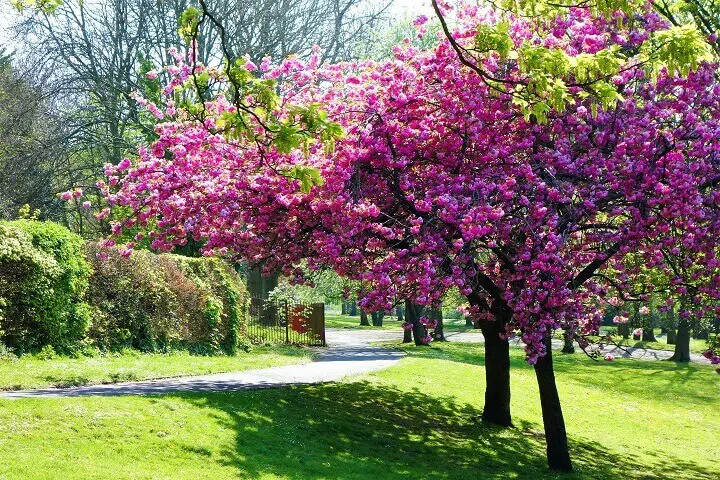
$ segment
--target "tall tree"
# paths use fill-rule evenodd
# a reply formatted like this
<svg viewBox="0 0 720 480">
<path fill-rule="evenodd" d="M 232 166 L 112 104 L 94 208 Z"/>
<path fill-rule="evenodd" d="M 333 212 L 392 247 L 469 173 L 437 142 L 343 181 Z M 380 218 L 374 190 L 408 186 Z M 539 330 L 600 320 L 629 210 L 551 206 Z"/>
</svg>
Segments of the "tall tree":
<svg viewBox="0 0 720 480">
<path fill-rule="evenodd" d="M 624 258 L 639 254 L 649 268 L 671 269 L 662 252 L 677 247 L 685 263 L 696 266 L 689 280 L 676 273 L 675 294 L 691 279 L 707 298 L 720 298 L 716 241 L 720 228 L 717 201 L 720 196 L 720 86 L 714 81 L 714 65 L 696 62 L 697 44 L 660 69 L 658 64 L 603 62 L 592 54 L 623 49 L 640 51 L 668 26 L 652 11 L 641 11 L 619 23 L 578 8 L 547 23 L 519 18 L 502 28 L 507 37 L 491 38 L 494 53 L 480 67 L 457 53 L 477 47 L 477 32 L 495 24 L 495 15 L 470 8 L 461 20 L 459 32 L 429 53 L 410 47 L 398 49 L 395 61 L 321 66 L 316 56 L 304 62 L 293 58 L 265 72 L 265 79 L 234 84 L 232 78 L 250 78 L 240 65 L 223 72 L 178 68 L 179 83 L 203 74 L 229 82 L 233 95 L 166 108 L 160 136 L 134 163 L 128 160 L 108 170 L 108 199 L 136 213 L 115 226 L 117 232 L 141 222 L 152 230 L 153 246 L 164 251 L 190 237 L 207 239 L 206 253 L 237 252 L 291 272 L 303 259 L 311 269 L 329 267 L 368 286 L 360 303 L 364 309 L 388 310 L 396 298 L 404 298 L 417 340 L 423 333 L 411 303 L 435 307 L 453 285 L 470 300 L 470 312 L 485 334 L 487 389 L 484 419 L 510 425 L 509 337 L 519 335 L 525 345 L 527 361 L 534 366 L 541 396 L 549 466 L 556 470 L 572 470 L 550 347 L 551 333 L 560 327 L 587 334 L 599 332 L 600 301 L 629 278 L 643 274 Z M 526 80 L 541 31 L 552 50 L 564 52 L 556 64 L 542 52 L 540 71 L 549 82 L 560 71 L 575 100 L 563 98 L 552 107 L 542 95 L 526 105 L 514 90 L 498 88 L 498 81 L 547 93 L 562 86 L 536 88 Z M 510 38 L 520 61 L 502 49 L 502 38 Z M 605 103 L 602 82 L 612 87 L 615 101 Z M 278 76 L 286 79 L 278 96 L 272 96 Z M 589 68 L 577 84 L 578 64 Z M 690 41 L 682 32 L 668 43 Z M 574 36 L 555 35 L 570 28 Z"/>
</svg>

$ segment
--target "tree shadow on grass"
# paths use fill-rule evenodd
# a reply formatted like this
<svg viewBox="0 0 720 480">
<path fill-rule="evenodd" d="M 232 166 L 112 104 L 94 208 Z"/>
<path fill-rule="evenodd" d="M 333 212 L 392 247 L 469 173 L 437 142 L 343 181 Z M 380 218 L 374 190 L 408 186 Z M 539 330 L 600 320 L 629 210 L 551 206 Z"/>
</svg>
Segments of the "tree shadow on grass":
<svg viewBox="0 0 720 480">
<path fill-rule="evenodd" d="M 365 382 L 352 382 L 233 393 L 173 395 L 199 408 L 212 408 L 216 424 L 207 427 L 232 429 L 235 433 L 235 444 L 221 452 L 221 463 L 237 468 L 240 478 L 333 479 L 527 479 L 583 479 L 624 480 L 628 477 L 623 460 L 609 453 L 599 443 L 573 439 L 572 453 L 578 472 L 568 475 L 551 474 L 546 468 L 543 436 L 526 423 L 512 429 L 499 429 L 479 422 L 481 411 L 474 406 L 459 403 L 451 397 L 429 396 L 417 391 L 409 392 Z M 663 454 L 661 465 L 647 466 L 643 479 L 708 479 L 714 477 L 695 464 Z M 202 445 L 188 445 L 189 452 L 207 447 Z"/>
</svg>

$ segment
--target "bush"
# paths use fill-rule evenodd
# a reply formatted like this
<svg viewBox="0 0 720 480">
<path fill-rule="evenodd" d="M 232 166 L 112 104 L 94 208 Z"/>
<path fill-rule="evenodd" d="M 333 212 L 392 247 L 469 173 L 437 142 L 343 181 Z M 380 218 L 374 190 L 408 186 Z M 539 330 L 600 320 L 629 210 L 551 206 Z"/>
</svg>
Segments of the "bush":
<svg viewBox="0 0 720 480">
<path fill-rule="evenodd" d="M 95 243 L 87 246 L 88 260 L 92 262 L 95 272 L 90 281 L 88 300 L 94 310 L 94 319 L 88 335 L 98 347 L 108 350 L 119 350 L 130 347 L 145 351 L 165 351 L 179 346 L 201 354 L 224 352 L 230 354 L 236 353 L 244 330 L 246 291 L 238 276 L 230 266 L 216 258 L 190 258 L 168 254 L 158 255 L 147 251 L 137 250 L 128 258 L 122 257 L 117 249 L 108 249 L 106 259 L 98 256 L 99 248 Z"/>
<path fill-rule="evenodd" d="M 0 222 L 0 341 L 20 354 L 28 350 L 34 350 L 49 345 L 60 350 L 69 350 L 84 338 L 90 319 L 90 307 L 83 301 L 91 270 L 85 259 L 82 238 L 56 223 L 30 220 L 19 220 L 11 222 Z"/>
</svg>

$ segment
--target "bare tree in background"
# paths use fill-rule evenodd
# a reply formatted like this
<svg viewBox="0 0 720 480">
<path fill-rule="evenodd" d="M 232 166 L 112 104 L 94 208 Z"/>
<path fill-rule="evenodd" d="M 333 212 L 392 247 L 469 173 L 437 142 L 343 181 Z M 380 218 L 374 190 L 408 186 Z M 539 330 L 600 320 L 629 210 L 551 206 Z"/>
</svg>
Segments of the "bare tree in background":
<svg viewBox="0 0 720 480">
<path fill-rule="evenodd" d="M 52 115 L 51 96 L 41 85 L 29 83 L 38 80 L 24 75 L 23 72 L 11 66 L 10 57 L 0 48 L 0 218 L 15 218 L 20 208 L 27 204 L 34 210 L 36 209 L 56 215 L 60 213 L 56 199 L 57 186 L 54 180 L 55 172 L 62 169 L 62 164 L 66 157 L 65 144 L 65 133 L 60 122 Z"/>
<path fill-rule="evenodd" d="M 184 46 L 177 32 L 179 17 L 186 8 L 194 3 L 186 0 L 65 0 L 53 15 L 30 9 L 18 15 L 13 28 L 20 48 L 16 54 L 29 70 L 48 76 L 57 114 L 62 117 L 63 137 L 69 134 L 66 165 L 56 170 L 59 183 L 65 182 L 67 188 L 79 186 L 91 189 L 104 163 L 117 163 L 141 141 L 153 135 L 152 128 L 130 97 L 132 91 L 144 89 L 144 72 L 151 67 L 160 68 L 170 63 L 168 48 Z M 316 44 L 324 51 L 324 60 L 335 61 L 351 58 L 357 50 L 354 46 L 368 39 L 375 26 L 383 19 L 392 0 L 209 0 L 204 4 L 225 30 L 226 47 L 236 56 L 247 55 L 256 62 L 269 55 L 278 61 L 291 54 L 307 55 Z M 199 37 L 199 60 L 211 64 L 222 60 L 220 29 L 208 21 Z"/>
</svg>

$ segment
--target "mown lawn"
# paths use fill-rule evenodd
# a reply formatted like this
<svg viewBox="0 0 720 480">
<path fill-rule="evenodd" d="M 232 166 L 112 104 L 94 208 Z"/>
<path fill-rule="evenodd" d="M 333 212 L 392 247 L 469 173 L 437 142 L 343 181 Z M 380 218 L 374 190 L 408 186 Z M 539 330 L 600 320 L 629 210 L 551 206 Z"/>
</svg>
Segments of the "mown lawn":
<svg viewBox="0 0 720 480">
<path fill-rule="evenodd" d="M 559 381 L 577 474 L 557 475 L 546 472 L 538 396 L 532 369 L 523 362 L 520 351 L 513 349 L 513 411 L 516 427 L 505 431 L 479 423 L 483 386 L 482 345 L 436 344 L 430 347 L 407 347 L 408 356 L 396 367 L 344 383 L 234 393 L 170 395 L 147 397 L 0 400 L 0 479 L 72 478 L 77 479 L 231 479 L 548 479 L 552 478 L 614 480 L 641 479 L 717 479 L 720 475 L 720 447 L 717 442 L 720 377 L 710 367 L 624 360 L 613 363 L 595 363 L 580 355 L 557 357 Z"/>
<path fill-rule="evenodd" d="M 13 390 L 56 386 L 61 387 L 163 378 L 180 376 L 230 372 L 298 363 L 312 360 L 313 354 L 311 350 L 297 347 L 271 346 L 269 347 L 256 347 L 252 351 L 231 356 L 198 356 L 183 352 L 177 352 L 166 354 L 146 354 L 134 352 L 75 358 L 61 357 L 47 360 L 31 355 L 25 355 L 16 360 L 0 359 L 0 390 Z"/>
</svg>

